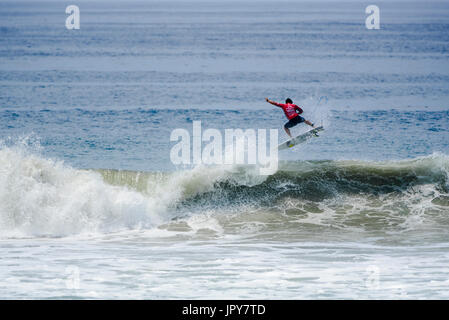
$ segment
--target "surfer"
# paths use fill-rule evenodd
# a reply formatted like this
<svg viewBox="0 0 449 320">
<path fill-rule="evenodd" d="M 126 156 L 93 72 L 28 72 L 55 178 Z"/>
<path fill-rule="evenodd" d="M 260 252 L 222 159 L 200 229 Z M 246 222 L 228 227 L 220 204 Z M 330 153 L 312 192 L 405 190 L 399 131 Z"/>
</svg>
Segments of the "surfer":
<svg viewBox="0 0 449 320">
<path fill-rule="evenodd" d="M 315 128 L 314 124 L 300 116 L 303 112 L 303 110 L 298 106 L 292 103 L 294 102 L 289 98 L 286 99 L 285 104 L 278 103 L 274 101 L 272 101 L 267 98 L 266 97 L 266 101 L 269 103 L 279 107 L 282 108 L 286 116 L 289 120 L 284 126 L 284 129 L 290 138 L 292 138 L 289 127 L 290 129 L 300 123 L 304 122 L 309 125 Z"/>
</svg>

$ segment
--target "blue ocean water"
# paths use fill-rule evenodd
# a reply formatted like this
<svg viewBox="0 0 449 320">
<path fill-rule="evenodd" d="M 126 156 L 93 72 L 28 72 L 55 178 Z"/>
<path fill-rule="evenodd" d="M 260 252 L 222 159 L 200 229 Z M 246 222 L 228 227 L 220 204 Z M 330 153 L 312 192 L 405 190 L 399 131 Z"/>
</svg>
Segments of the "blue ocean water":
<svg viewBox="0 0 449 320">
<path fill-rule="evenodd" d="M 170 150 L 177 142 L 170 142 L 170 133 L 180 127 L 192 132 L 193 121 L 201 121 L 202 129 L 213 128 L 219 129 L 224 135 L 225 129 L 247 129 L 270 128 L 279 129 L 279 142 L 288 138 L 281 128 L 286 120 L 281 110 L 272 109 L 260 111 L 247 110 L 179 109 L 172 110 L 154 109 L 94 110 L 77 109 L 59 110 L 42 109 L 38 110 L 8 109 L 0 112 L 1 122 L 5 124 L 0 131 L 6 144 L 13 145 L 19 140 L 26 138 L 33 144 L 39 144 L 39 152 L 46 157 L 62 160 L 75 167 L 86 169 L 116 169 L 140 171 L 172 171 L 178 168 L 170 161 Z M 281 160 L 397 160 L 429 155 L 438 152 L 449 154 L 449 111 L 403 110 L 338 111 L 312 106 L 310 112 L 306 106 L 304 116 L 319 124 L 324 121 L 326 129 L 321 138 L 291 150 L 280 152 L 279 156 Z M 295 134 L 308 130 L 303 124 L 291 130 Z M 307 116 L 315 110 L 315 116 Z M 319 113 L 324 109 L 325 116 Z"/>
<path fill-rule="evenodd" d="M 448 298 L 449 226 L 449 6 L 448 1 L 378 1 L 381 21 L 380 30 L 365 29 L 365 1 L 121 1 L 77 1 L 81 14 L 80 30 L 65 29 L 66 3 L 55 1 L 0 1 L 0 247 L 2 248 L 0 298 L 294 298 Z M 278 154 L 281 161 L 276 174 L 260 177 L 249 168 L 201 167 L 181 168 L 170 161 L 171 131 L 181 127 L 191 132 L 193 121 L 201 121 L 203 129 L 279 129 L 279 143 L 287 138 L 281 127 L 287 121 L 281 110 L 266 103 L 265 97 L 281 102 L 289 97 L 304 109 L 304 117 L 326 128 L 319 138 Z M 79 285 L 66 284 L 75 269 Z M 295 135 L 308 129 L 303 123 L 292 130 Z"/>
</svg>

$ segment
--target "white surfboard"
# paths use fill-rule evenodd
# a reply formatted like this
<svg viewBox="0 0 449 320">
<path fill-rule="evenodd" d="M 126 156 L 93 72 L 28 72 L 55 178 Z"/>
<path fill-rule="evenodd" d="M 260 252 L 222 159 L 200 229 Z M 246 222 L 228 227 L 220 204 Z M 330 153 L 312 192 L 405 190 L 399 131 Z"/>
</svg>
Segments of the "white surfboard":
<svg viewBox="0 0 449 320">
<path fill-rule="evenodd" d="M 323 126 L 319 126 L 319 127 L 313 129 L 307 132 L 297 136 L 294 138 L 282 143 L 278 146 L 278 150 L 284 150 L 290 148 L 291 148 L 296 145 L 302 143 L 306 141 L 312 137 L 315 137 L 319 135 L 317 133 L 324 130 Z"/>
</svg>

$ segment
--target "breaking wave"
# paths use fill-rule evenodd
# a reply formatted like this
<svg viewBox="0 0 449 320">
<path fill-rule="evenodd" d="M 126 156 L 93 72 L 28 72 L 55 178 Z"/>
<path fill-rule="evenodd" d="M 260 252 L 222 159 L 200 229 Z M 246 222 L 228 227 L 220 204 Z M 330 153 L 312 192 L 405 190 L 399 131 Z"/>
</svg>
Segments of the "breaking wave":
<svg viewBox="0 0 449 320">
<path fill-rule="evenodd" d="M 126 230 L 160 228 L 180 221 L 189 222 L 192 217 L 205 214 L 226 229 L 232 221 L 250 225 L 255 222 L 266 223 L 276 216 L 285 218 L 276 228 L 287 228 L 291 222 L 324 225 L 342 228 L 353 226 L 366 229 L 374 226 L 410 228 L 411 223 L 449 225 L 449 157 L 441 153 L 409 160 L 376 162 L 358 161 L 306 161 L 281 163 L 278 172 L 270 176 L 260 176 L 254 167 L 201 167 L 190 170 L 167 173 L 161 172 L 140 172 L 113 170 L 79 170 L 60 162 L 31 153 L 20 147 L 4 147 L 0 148 L 0 237 L 33 236 L 49 236 L 54 237 L 88 233 L 106 233 Z"/>
</svg>

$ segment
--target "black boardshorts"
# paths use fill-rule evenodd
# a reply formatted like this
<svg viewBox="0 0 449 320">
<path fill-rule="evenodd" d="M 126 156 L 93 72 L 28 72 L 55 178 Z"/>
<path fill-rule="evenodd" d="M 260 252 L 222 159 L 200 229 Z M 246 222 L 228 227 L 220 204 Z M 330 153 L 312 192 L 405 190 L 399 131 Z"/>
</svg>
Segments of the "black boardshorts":
<svg viewBox="0 0 449 320">
<path fill-rule="evenodd" d="M 289 120 L 284 126 L 286 128 L 290 128 L 295 126 L 300 123 L 305 121 L 305 119 L 299 115 Z"/>
</svg>

